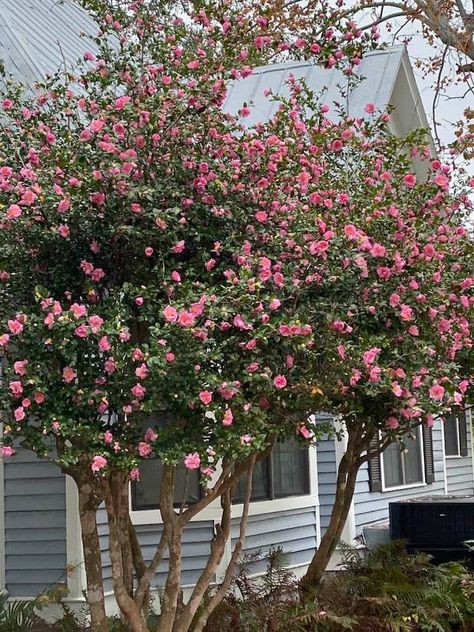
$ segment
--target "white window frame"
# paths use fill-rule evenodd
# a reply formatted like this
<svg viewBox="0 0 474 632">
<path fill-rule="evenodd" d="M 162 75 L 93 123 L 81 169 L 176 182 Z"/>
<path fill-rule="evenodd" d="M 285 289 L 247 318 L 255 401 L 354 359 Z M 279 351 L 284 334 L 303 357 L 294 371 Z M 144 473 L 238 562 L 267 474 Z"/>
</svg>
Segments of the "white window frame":
<svg viewBox="0 0 474 632">
<path fill-rule="evenodd" d="M 315 445 L 310 445 L 308 449 L 309 483 L 309 494 L 292 496 L 270 500 L 259 500 L 250 502 L 249 516 L 259 515 L 282 511 L 288 511 L 312 507 L 319 508 L 317 465 L 317 451 Z M 163 524 L 160 509 L 132 510 L 132 494 L 130 494 L 129 508 L 131 520 L 134 525 Z M 192 521 L 212 521 L 219 522 L 222 515 L 222 509 L 219 497 L 207 507 L 192 518 Z M 232 505 L 231 514 L 232 518 L 241 518 L 243 509 L 243 503 Z M 222 470 L 219 463 L 213 478 L 216 480 Z"/>
<path fill-rule="evenodd" d="M 385 480 L 385 476 L 384 453 L 382 452 L 380 456 L 381 460 L 381 474 L 382 492 L 387 492 L 403 490 L 426 486 L 425 459 L 423 440 L 422 429 L 421 424 L 414 429 L 418 434 L 417 438 L 419 447 L 420 448 L 421 458 L 422 481 L 408 484 L 393 486 L 386 486 Z"/>
<path fill-rule="evenodd" d="M 446 421 L 443 421 L 443 433 L 444 451 L 444 455 L 446 459 L 455 459 L 466 458 L 461 455 L 460 433 L 459 428 L 460 420 L 458 415 L 454 415 L 456 422 L 455 426 L 456 428 L 457 442 L 457 446 L 458 454 L 450 455 L 446 454 L 446 444 L 445 429 L 445 425 Z M 466 419 L 466 425 L 467 423 L 467 417 Z"/>
</svg>

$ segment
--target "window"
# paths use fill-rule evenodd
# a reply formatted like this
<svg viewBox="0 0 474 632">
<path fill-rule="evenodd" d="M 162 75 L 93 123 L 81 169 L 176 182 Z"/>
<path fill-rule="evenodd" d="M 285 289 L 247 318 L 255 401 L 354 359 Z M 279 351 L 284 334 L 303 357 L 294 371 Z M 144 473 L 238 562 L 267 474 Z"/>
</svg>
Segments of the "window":
<svg viewBox="0 0 474 632">
<path fill-rule="evenodd" d="M 424 483 L 424 470 L 423 455 L 421 435 L 421 428 L 417 428 L 414 438 L 404 437 L 404 443 L 405 449 L 402 451 L 399 444 L 393 443 L 382 453 L 383 464 L 384 484 L 385 488 L 391 488 Z"/>
<path fill-rule="evenodd" d="M 308 448 L 300 447 L 295 441 L 290 441 L 276 444 L 271 453 L 268 457 L 257 462 L 255 466 L 252 481 L 252 501 L 269 500 L 301 495 L 306 495 L 310 493 Z M 234 490 L 234 503 L 243 503 L 246 485 L 246 476 L 242 476 Z"/>
<path fill-rule="evenodd" d="M 467 447 L 467 438 L 466 417 L 464 412 L 460 411 L 459 413 L 448 415 L 445 419 L 443 429 L 444 433 L 445 455 L 449 457 L 456 457 L 465 456 L 468 454 Z"/>
<path fill-rule="evenodd" d="M 132 501 L 132 508 L 134 511 L 154 509 L 159 508 L 159 496 L 163 467 L 162 461 L 158 459 L 144 460 L 140 465 L 140 481 L 136 481 L 132 483 L 131 493 Z M 197 470 L 187 470 L 183 464 L 179 464 L 176 469 L 174 499 L 174 504 L 179 507 L 182 503 L 185 490 L 187 487 L 186 500 L 186 504 L 191 504 L 199 500 L 200 496 L 199 475 Z"/>
<path fill-rule="evenodd" d="M 256 462 L 252 479 L 252 501 L 279 499 L 291 496 L 310 494 L 308 449 L 301 447 L 293 441 L 276 444 L 271 455 L 266 458 Z M 159 496 L 163 465 L 159 459 L 144 460 L 140 465 L 140 481 L 133 482 L 131 488 L 132 510 L 137 511 L 155 509 L 159 508 Z M 178 508 L 182 503 L 186 488 L 186 504 L 191 504 L 200 499 L 199 475 L 197 470 L 188 471 L 182 463 L 176 467 L 174 504 Z M 246 485 L 246 476 L 242 476 L 235 488 L 233 499 L 234 503 L 242 503 L 244 498 Z"/>
</svg>

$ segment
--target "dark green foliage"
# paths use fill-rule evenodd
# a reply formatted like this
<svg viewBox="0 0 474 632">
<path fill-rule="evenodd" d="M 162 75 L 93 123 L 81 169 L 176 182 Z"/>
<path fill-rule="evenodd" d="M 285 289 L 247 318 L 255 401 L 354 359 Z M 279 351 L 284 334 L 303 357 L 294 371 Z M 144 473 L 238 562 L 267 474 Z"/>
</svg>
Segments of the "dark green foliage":
<svg viewBox="0 0 474 632">
<path fill-rule="evenodd" d="M 231 592 L 209 622 L 206 632 L 337 632 L 348 630 L 355 632 L 441 632 L 474 630 L 474 578 L 465 567 L 456 562 L 434 566 L 426 554 L 407 554 L 403 542 L 392 542 L 373 551 L 363 552 L 347 548 L 344 553 L 345 570 L 327 576 L 310 601 L 304 604 L 299 603 L 296 578 L 283 568 L 284 558 L 281 548 L 269 553 L 267 571 L 259 581 L 251 577 L 252 567 L 258 557 L 244 560 Z"/>
</svg>

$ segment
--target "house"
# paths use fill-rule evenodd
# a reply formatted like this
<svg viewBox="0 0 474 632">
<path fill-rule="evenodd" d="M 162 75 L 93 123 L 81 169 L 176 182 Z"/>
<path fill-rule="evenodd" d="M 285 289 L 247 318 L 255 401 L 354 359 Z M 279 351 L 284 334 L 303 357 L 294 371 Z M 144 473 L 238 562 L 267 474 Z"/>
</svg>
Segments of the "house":
<svg viewBox="0 0 474 632">
<path fill-rule="evenodd" d="M 5 588 L 13 599 L 34 597 L 55 583 L 66 583 L 69 590 L 68 603 L 82 603 L 85 585 L 75 484 L 53 465 L 37 459 L 33 453 L 21 450 L 14 458 L 0 461 L 0 590 Z M 307 451 L 297 450 L 291 445 L 279 445 L 270 457 L 259 463 L 256 473 L 245 551 L 252 552 L 280 546 L 287 552 L 287 564 L 298 573 L 303 573 L 328 523 L 334 497 L 337 466 L 344 451 L 344 440 L 326 439 Z M 448 420 L 445 424 L 438 419 L 431 431 L 420 429 L 417 438 L 408 442 L 408 451 L 403 454 L 393 445 L 379 458 L 363 466 L 359 474 L 355 496 L 343 538 L 352 543 L 366 525 L 387 521 L 389 501 L 428 494 L 472 494 L 474 489 L 471 417 L 469 413 Z M 94 33 L 94 24 L 72 2 L 59 3 L 55 0 L 0 0 L 0 58 L 9 72 L 32 88 L 36 78 L 80 57 L 91 45 L 79 36 L 79 32 Z M 349 114 L 362 117 L 365 103 L 372 102 L 380 109 L 393 104 L 392 128 L 395 133 L 404 134 L 414 128 L 428 126 L 406 51 L 402 46 L 369 53 L 360 66 L 360 73 L 367 78 L 351 92 L 348 101 Z M 290 62 L 263 68 L 230 89 L 226 109 L 236 112 L 244 101 L 255 103 L 248 123 L 268 118 L 276 106 L 263 97 L 264 88 L 270 88 L 277 93 L 286 91 L 285 81 L 289 75 L 304 76 L 311 87 L 326 87 L 324 99 L 328 104 L 340 98 L 337 84 L 346 81 L 340 72 L 315 68 L 304 62 Z M 132 488 L 130 511 L 146 556 L 150 557 L 159 537 L 161 522 L 156 500 L 160 463 L 148 460 L 142 468 L 142 481 Z M 193 521 L 185 532 L 183 552 L 183 588 L 191 587 L 204 567 L 220 512 L 216 502 Z M 113 608 L 105 510 L 100 510 L 99 516 L 106 588 L 111 608 Z M 237 520 L 242 509 L 237 492 L 232 537 L 225 560 L 237 535 Z M 157 573 L 155 585 L 163 584 L 163 571 Z M 191 482 L 189 494 L 197 493 L 196 481 Z M 257 573 L 263 569 L 264 561 L 254 567 Z M 222 570 L 215 575 L 218 582 Z"/>
</svg>

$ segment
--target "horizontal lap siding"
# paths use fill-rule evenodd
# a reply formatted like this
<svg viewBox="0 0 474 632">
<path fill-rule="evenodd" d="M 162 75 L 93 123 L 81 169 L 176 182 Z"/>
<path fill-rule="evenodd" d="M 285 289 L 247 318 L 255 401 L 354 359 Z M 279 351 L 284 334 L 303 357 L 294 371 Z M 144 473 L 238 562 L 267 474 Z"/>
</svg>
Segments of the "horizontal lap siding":
<svg viewBox="0 0 474 632">
<path fill-rule="evenodd" d="M 210 550 L 210 544 L 214 536 L 214 527 L 211 521 L 201 522 L 193 521 L 184 529 L 183 540 L 182 565 L 182 585 L 191 585 L 196 582 L 206 563 Z M 113 587 L 111 577 L 112 577 L 109 552 L 107 517 L 105 509 L 100 507 L 98 517 L 98 525 L 102 555 L 104 586 L 105 591 L 111 591 Z M 162 526 L 151 524 L 137 525 L 135 527 L 145 561 L 148 562 L 152 559 L 161 536 Z M 169 557 L 167 551 L 162 562 L 152 583 L 156 587 L 163 587 L 166 579 L 166 571 Z"/>
<path fill-rule="evenodd" d="M 444 482 L 443 444 L 441 422 L 437 421 L 433 429 L 433 453 L 435 476 L 435 482 L 431 484 L 405 489 L 381 492 L 371 492 L 369 488 L 369 478 L 368 465 L 364 464 L 358 474 L 354 499 L 356 528 L 358 534 L 363 526 L 374 522 L 388 520 L 388 503 L 399 500 L 429 495 L 445 493 Z"/>
<path fill-rule="evenodd" d="M 309 507 L 300 509 L 284 511 L 260 515 L 254 515 L 249 518 L 245 543 L 242 556 L 255 554 L 259 551 L 264 559 L 269 549 L 282 548 L 286 566 L 296 566 L 309 563 L 317 547 L 317 516 L 315 507 Z M 267 565 L 266 560 L 262 559 L 251 566 L 250 570 L 252 574 L 264 573 Z M 232 522 L 231 544 L 233 549 L 239 532 L 240 520 L 235 518 Z"/>
<path fill-rule="evenodd" d="M 467 438 L 468 456 L 464 457 L 446 458 L 446 468 L 448 487 L 448 494 L 459 495 L 470 495 L 474 493 L 473 469 L 472 456 L 472 422 L 471 415 L 467 413 Z"/>
<path fill-rule="evenodd" d="M 319 441 L 317 447 L 317 461 L 320 510 L 321 530 L 323 534 L 328 525 L 335 498 L 336 482 L 336 462 L 335 443 L 336 439 L 332 438 Z"/>
<path fill-rule="evenodd" d="M 65 584 L 66 556 L 66 522 L 65 479 L 58 467 L 36 458 L 35 453 L 25 450 L 20 450 L 13 458 L 5 462 L 4 468 L 5 488 L 5 547 L 6 555 L 5 566 L 7 590 L 12 597 L 32 597 L 36 596 L 58 581 Z"/>
</svg>

